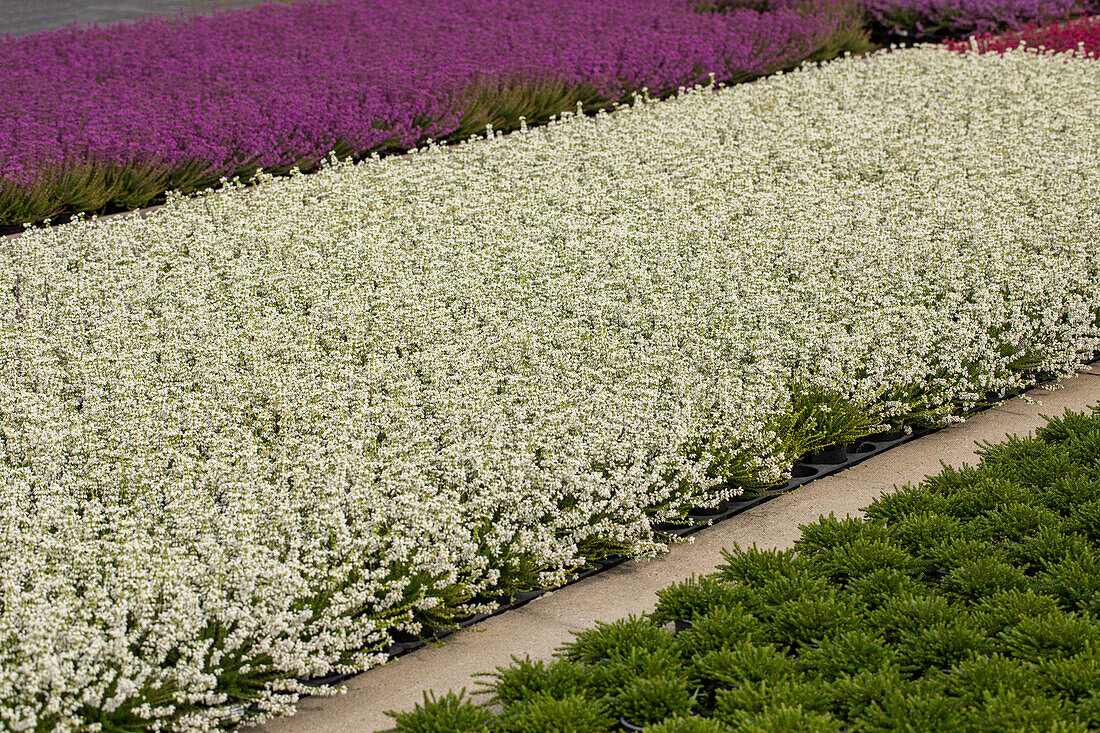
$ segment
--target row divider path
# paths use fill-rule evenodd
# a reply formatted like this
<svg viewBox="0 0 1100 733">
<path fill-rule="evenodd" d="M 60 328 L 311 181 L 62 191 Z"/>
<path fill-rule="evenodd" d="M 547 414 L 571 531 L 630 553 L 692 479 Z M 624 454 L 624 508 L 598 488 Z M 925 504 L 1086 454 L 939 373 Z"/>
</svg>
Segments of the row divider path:
<svg viewBox="0 0 1100 733">
<path fill-rule="evenodd" d="M 443 645 L 425 647 L 347 680 L 345 695 L 303 698 L 295 716 L 276 719 L 262 725 L 241 729 L 250 733 L 357 733 L 390 729 L 394 721 L 383 713 L 387 710 L 409 711 L 430 691 L 440 695 L 463 688 L 473 692 L 482 678 L 473 676 L 510 664 L 512 656 L 549 660 L 558 646 L 572 638 L 570 632 L 653 610 L 658 590 L 690 576 L 711 573 L 722 561 L 721 550 L 734 545 L 788 549 L 800 535 L 799 525 L 814 521 L 821 515 L 862 516 L 861 510 L 881 494 L 939 472 L 941 463 L 955 467 L 977 464 L 978 443 L 1002 441 L 1007 434 L 1025 436 L 1046 423 L 1043 416 L 1060 416 L 1065 410 L 1082 411 L 1100 404 L 1100 361 L 1080 368 L 1078 376 L 1061 381 L 1056 390 L 1041 386 L 954 425 L 896 447 L 838 473 L 818 479 L 790 494 L 782 495 L 693 535 L 693 539 L 654 559 L 627 562 L 541 596 L 523 606 L 492 617 L 448 637 Z"/>
</svg>

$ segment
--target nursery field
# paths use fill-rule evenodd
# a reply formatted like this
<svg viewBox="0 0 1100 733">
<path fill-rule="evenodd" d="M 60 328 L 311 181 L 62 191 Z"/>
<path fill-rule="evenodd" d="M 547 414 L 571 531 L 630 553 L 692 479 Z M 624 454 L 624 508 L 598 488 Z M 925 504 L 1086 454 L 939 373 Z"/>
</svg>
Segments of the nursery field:
<svg viewBox="0 0 1100 733">
<path fill-rule="evenodd" d="M 797 731 L 1087 731 L 1100 727 L 1099 593 L 1100 407 L 1090 415 L 1068 412 L 1039 429 L 1035 437 L 985 446 L 980 466 L 951 469 L 882 497 L 865 509 L 866 519 L 823 518 L 805 526 L 793 549 L 783 551 L 733 547 L 715 574 L 685 581 L 660 591 L 654 612 L 579 632 L 552 663 L 519 659 L 492 675 L 480 700 L 503 706 L 499 715 L 453 692 L 404 712 L 392 712 L 398 733 L 539 733 L 644 730 L 648 733 L 733 733 Z"/>
<path fill-rule="evenodd" d="M 799 455 L 884 429 L 949 422 L 993 395 L 1072 370 L 1100 346 L 1100 126 L 1100 66 L 1087 59 L 1015 51 L 983 55 L 930 46 L 845 59 L 731 88 L 696 87 L 664 102 L 639 99 L 630 107 L 399 157 L 332 163 L 319 172 L 180 198 L 142 218 L 76 222 L 4 240 L 0 262 L 0 517 L 0 721 L 20 730 L 163 728 L 198 730 L 288 712 L 305 688 L 297 679 L 382 664 L 395 630 L 442 622 L 527 588 L 559 583 L 590 560 L 609 554 L 650 555 L 665 547 L 656 523 L 783 478 Z"/>
</svg>

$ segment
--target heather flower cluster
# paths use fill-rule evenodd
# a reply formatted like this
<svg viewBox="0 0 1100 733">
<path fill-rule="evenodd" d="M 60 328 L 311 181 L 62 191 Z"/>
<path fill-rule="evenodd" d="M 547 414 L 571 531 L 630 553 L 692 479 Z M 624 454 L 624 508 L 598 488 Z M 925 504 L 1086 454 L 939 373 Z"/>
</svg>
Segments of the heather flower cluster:
<svg viewBox="0 0 1100 733">
<path fill-rule="evenodd" d="M 868 14 L 875 23 L 894 32 L 917 37 L 943 36 L 958 37 L 974 33 L 987 33 L 1009 29 L 1016 29 L 1028 24 L 1044 24 L 1063 20 L 1097 8 L 1095 0 L 862 0 Z"/>
<path fill-rule="evenodd" d="M 1018 51 L 983 56 L 922 47 L 841 61 L 727 89 L 698 88 L 675 97 L 444 148 L 353 164 L 170 201 L 144 218 L 82 221 L 1 241 L 0 252 L 0 722 L 11 729 L 69 731 L 92 723 L 199 730 L 286 712 L 303 689 L 293 677 L 378 665 L 391 627 L 412 624 L 471 598 L 521 584 L 559 582 L 600 543 L 644 556 L 662 548 L 651 523 L 736 493 L 724 480 L 772 482 L 790 468 L 791 445 L 776 429 L 810 394 L 829 395 L 878 421 L 949 418 L 988 392 L 1028 384 L 1025 368 L 1065 375 L 1100 345 L 1100 125 L 1100 64 Z"/>
<path fill-rule="evenodd" d="M 332 150 L 343 156 L 391 149 L 404 150 L 430 138 L 467 137 L 490 123 L 496 127 L 560 113 L 580 101 L 596 106 L 625 101 L 642 88 L 659 97 L 715 76 L 719 82 L 749 79 L 795 64 L 823 48 L 834 34 L 861 20 L 861 10 L 849 0 L 828 0 L 808 5 L 783 2 L 764 13 L 745 7 L 722 12 L 699 12 L 694 0 L 569 0 L 518 4 L 510 0 L 340 0 L 309 0 L 285 6 L 271 5 L 184 20 L 157 19 L 105 28 L 71 29 L 0 39 L 0 64 L 6 81 L 0 87 L 0 224 L 37 221 L 64 210 L 96 211 L 108 203 L 125 207 L 141 206 L 169 189 L 196 190 L 240 173 L 246 179 L 257 169 L 312 168 Z"/>
<path fill-rule="evenodd" d="M 1007 50 L 1021 45 L 1055 52 L 1074 51 L 1090 57 L 1100 56 L 1100 16 L 1090 16 L 1074 20 L 1045 26 L 1031 24 L 1018 30 L 999 34 L 985 34 L 977 37 L 972 41 L 952 41 L 947 44 L 955 50 L 964 51 L 974 48 L 981 51 L 1002 53 Z"/>
</svg>

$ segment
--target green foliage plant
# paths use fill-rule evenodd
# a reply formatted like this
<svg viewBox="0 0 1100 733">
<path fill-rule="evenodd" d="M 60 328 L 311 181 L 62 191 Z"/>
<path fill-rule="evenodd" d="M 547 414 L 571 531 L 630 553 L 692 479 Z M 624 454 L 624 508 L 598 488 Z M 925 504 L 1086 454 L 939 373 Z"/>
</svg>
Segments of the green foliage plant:
<svg viewBox="0 0 1100 733">
<path fill-rule="evenodd" d="M 579 663 L 566 659 L 559 659 L 548 663 L 541 660 L 531 660 L 529 656 L 521 660 L 513 656 L 511 665 L 506 667 L 497 667 L 496 673 L 481 676 L 492 677 L 491 681 L 478 683 L 489 689 L 480 691 L 490 693 L 489 703 L 501 703 L 506 706 L 540 694 L 545 694 L 555 698 L 561 698 L 584 686 L 585 677 L 583 668 Z"/>
<path fill-rule="evenodd" d="M 574 632 L 575 638 L 563 645 L 560 649 L 566 659 L 587 663 L 593 663 L 610 658 L 613 653 L 618 652 L 624 653 L 634 649 L 642 649 L 652 651 L 673 649 L 675 645 L 674 637 L 664 629 L 651 623 L 647 618 L 632 615 L 627 618 L 612 622 L 597 622 L 596 628 L 580 632 Z"/>
<path fill-rule="evenodd" d="M 449 692 L 440 698 L 425 692 L 423 702 L 417 705 L 413 711 L 403 713 L 391 711 L 385 713 L 396 721 L 393 733 L 491 733 L 490 723 L 494 716 L 490 711 L 465 698 L 465 688 L 459 693 Z"/>
<path fill-rule="evenodd" d="M 497 671 L 493 700 L 506 705 L 495 730 L 565 731 L 572 715 L 578 730 L 603 730 L 611 715 L 656 731 L 975 731 L 1014 730 L 1085 731 L 1100 725 L 1100 632 L 1096 562 L 1100 549 L 1089 518 L 1095 501 L 1091 479 L 1073 480 L 1066 461 L 1088 476 L 1096 457 L 1088 449 L 1100 427 L 1100 407 L 1087 417 L 1067 413 L 1031 437 L 988 447 L 978 467 L 949 470 L 875 501 L 861 520 L 824 517 L 806 527 L 794 550 L 731 549 L 714 575 L 690 578 L 662 591 L 654 614 L 597 625 L 560 649 L 556 663 L 520 661 Z M 672 635 L 665 626 L 685 613 L 692 625 Z"/>
<path fill-rule="evenodd" d="M 540 692 L 532 697 L 508 707 L 500 718 L 499 730 L 505 733 L 601 733 L 612 730 L 615 724 L 605 704 L 600 700 L 593 700 L 579 694 L 567 694 L 560 697 L 546 692 Z"/>
<path fill-rule="evenodd" d="M 689 680 L 684 676 L 667 673 L 651 677 L 637 677 L 626 682 L 612 703 L 615 711 L 624 719 L 636 725 L 644 725 L 657 722 L 672 716 L 690 714 L 698 693 L 690 687 Z"/>
<path fill-rule="evenodd" d="M 733 586 L 713 576 L 704 576 L 697 578 L 693 575 L 688 579 L 657 591 L 658 599 L 655 609 L 649 616 L 659 624 L 684 619 L 689 620 L 715 606 L 729 605 L 742 596 Z"/>
</svg>

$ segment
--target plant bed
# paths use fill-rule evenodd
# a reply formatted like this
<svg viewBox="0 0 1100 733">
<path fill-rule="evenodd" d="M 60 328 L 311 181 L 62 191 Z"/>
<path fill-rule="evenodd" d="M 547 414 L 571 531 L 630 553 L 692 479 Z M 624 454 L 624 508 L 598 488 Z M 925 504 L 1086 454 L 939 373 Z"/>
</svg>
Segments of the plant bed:
<svg viewBox="0 0 1100 733">
<path fill-rule="evenodd" d="M 870 23 L 872 41 L 883 45 L 937 42 L 964 39 L 971 35 L 1016 30 L 1029 24 L 1044 25 L 1055 23 L 1077 16 L 1095 7 L 1091 1 L 1069 0 L 1004 0 L 1000 2 L 970 2 L 966 0 L 865 0 L 864 4 Z"/>
<path fill-rule="evenodd" d="M 484 731 L 511 730 L 507 723 L 540 700 L 566 696 L 621 718 L 589 721 L 584 731 L 630 730 L 643 718 L 645 731 L 821 730 L 894 730 L 899 723 L 918 730 L 1089 730 L 1100 724 L 1095 695 L 1100 679 L 1100 587 L 1089 568 L 1100 561 L 1100 537 L 1094 517 L 1100 496 L 1100 409 L 1088 414 L 1066 412 L 1029 436 L 983 446 L 979 466 L 951 469 L 881 497 L 865 510 L 866 519 L 824 517 L 805 527 L 793 550 L 731 549 L 716 574 L 690 579 L 662 590 L 653 614 L 596 625 L 560 648 L 554 662 L 520 660 L 493 673 L 482 692 L 504 712 L 484 718 Z M 417 730 L 452 731 L 427 703 L 410 712 L 391 712 L 397 733 Z M 569 729 L 565 712 L 547 707 L 531 732 Z M 462 694 L 448 698 L 459 709 L 484 710 Z M 665 624 L 679 619 L 675 634 Z"/>
<path fill-rule="evenodd" d="M 0 248 L 0 482 L 6 541 L 0 544 L 0 575 L 12 579 L 0 598 L 0 712 L 13 727 L 225 727 L 244 703 L 249 723 L 288 709 L 306 689 L 298 680 L 359 671 L 387 661 L 392 628 L 446 627 L 470 612 L 469 601 L 561 584 L 602 557 L 649 557 L 666 547 L 651 527 L 738 495 L 733 486 L 776 484 L 799 455 L 884 429 L 946 424 L 982 402 L 987 391 L 1027 387 L 1037 372 L 1069 374 L 1098 343 L 1097 190 L 1095 122 L 1078 111 L 1098 102 L 1098 66 L 1020 53 L 973 55 L 924 48 L 842 61 L 727 89 L 701 88 L 594 117 L 572 117 L 516 135 L 325 170 L 171 201 L 140 220 L 86 221 L 25 234 Z"/>
<path fill-rule="evenodd" d="M 259 168 L 279 174 L 316 168 L 329 154 L 360 159 L 375 152 L 402 152 L 431 140 L 460 140 L 476 134 L 543 122 L 568 110 L 609 107 L 647 89 L 655 96 L 666 96 L 714 75 L 721 83 L 747 80 L 815 58 L 868 49 L 858 5 L 847 0 L 812 3 L 781 2 L 764 13 L 742 8 L 719 13 L 697 9 L 694 0 L 566 0 L 520 7 L 509 0 L 305 1 L 285 6 L 270 5 L 186 19 L 151 19 L 103 28 L 68 29 L 0 40 L 0 67 L 9 72 L 0 91 L 0 224 L 12 227 L 81 212 L 124 210 L 163 200 L 167 190 L 193 192 L 238 176 L 247 182 Z"/>
</svg>

